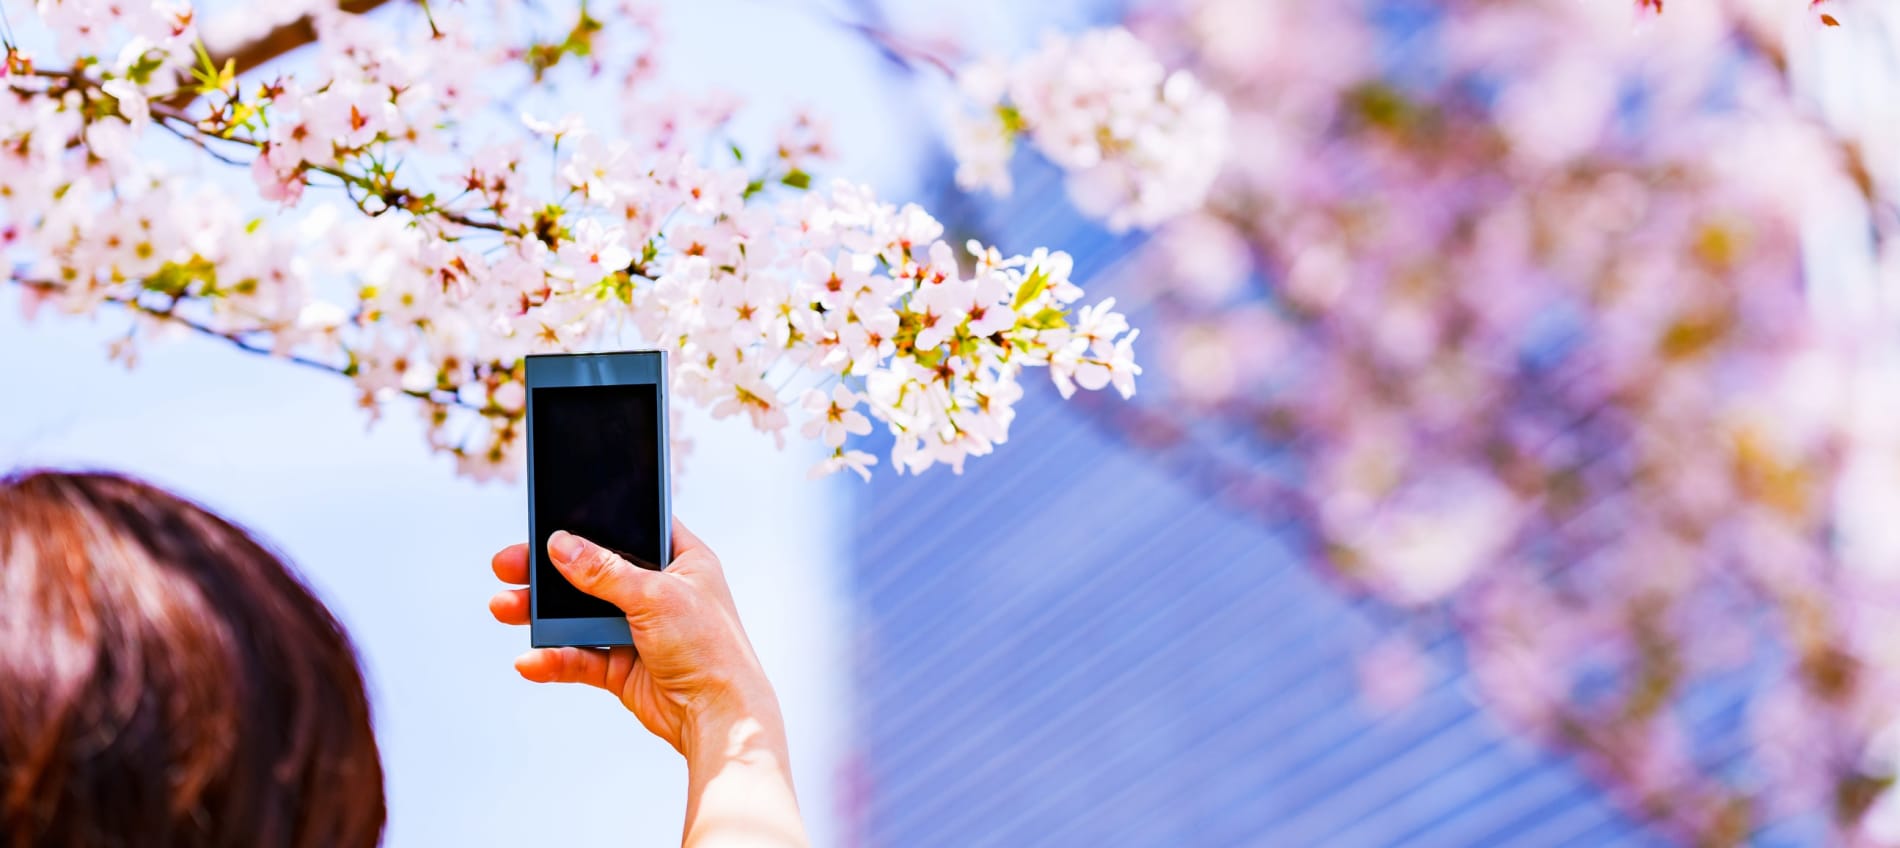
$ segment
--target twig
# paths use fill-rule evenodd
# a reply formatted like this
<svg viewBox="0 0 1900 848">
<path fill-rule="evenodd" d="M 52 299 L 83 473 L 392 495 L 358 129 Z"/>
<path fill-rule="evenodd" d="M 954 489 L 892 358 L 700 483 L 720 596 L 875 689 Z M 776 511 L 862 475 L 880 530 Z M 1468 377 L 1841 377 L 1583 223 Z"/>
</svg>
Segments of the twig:
<svg viewBox="0 0 1900 848">
<path fill-rule="evenodd" d="M 4 3 L 0 3 L 0 46 L 10 50 L 16 46 L 12 26 L 6 12 Z"/>
<path fill-rule="evenodd" d="M 232 62 L 236 73 L 240 75 L 269 61 L 305 45 L 315 42 L 318 38 L 313 17 L 306 15 L 274 28 L 260 36 L 240 44 L 209 50 L 214 62 L 214 67 L 222 67 L 227 59 Z M 178 91 L 162 102 L 177 109 L 187 107 L 198 97 L 197 87 L 185 81 Z M 337 5 L 341 11 L 353 14 L 364 14 L 385 4 L 389 0 L 340 0 Z"/>
<path fill-rule="evenodd" d="M 333 363 L 296 354 L 279 352 L 252 344 L 239 332 L 223 331 L 196 321 L 172 311 L 151 308 L 132 298 L 108 296 L 103 301 L 129 311 L 148 316 L 206 337 L 223 341 L 246 353 L 265 356 L 335 376 L 349 378 L 346 369 Z M 440 396 L 433 392 L 400 389 L 401 394 L 440 405 L 456 406 L 486 415 L 496 414 L 492 410 L 464 401 L 458 396 Z M 65 287 L 48 281 L 30 280 L 10 276 L 9 281 L 28 289 L 52 293 L 64 291 Z"/>
<path fill-rule="evenodd" d="M 163 128 L 180 138 L 198 147 L 213 158 L 230 165 L 242 167 L 248 167 L 248 163 L 232 158 L 220 151 L 214 149 L 202 135 L 195 132 L 188 132 L 180 129 L 173 125 L 171 119 L 161 117 L 156 123 Z"/>
<path fill-rule="evenodd" d="M 932 66 L 954 80 L 956 73 L 950 62 L 895 34 L 888 27 L 888 17 L 878 0 L 854 0 L 848 4 L 855 9 L 859 20 L 852 21 L 835 14 L 826 14 L 832 23 L 865 37 L 886 60 L 905 71 L 916 72 L 919 63 Z"/>
</svg>

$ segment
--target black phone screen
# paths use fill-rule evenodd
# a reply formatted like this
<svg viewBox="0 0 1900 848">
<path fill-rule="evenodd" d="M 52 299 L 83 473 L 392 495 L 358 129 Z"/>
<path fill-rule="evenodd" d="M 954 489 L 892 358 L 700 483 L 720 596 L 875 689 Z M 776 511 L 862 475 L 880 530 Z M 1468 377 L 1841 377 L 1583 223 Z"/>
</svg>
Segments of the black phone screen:
<svg viewBox="0 0 1900 848">
<path fill-rule="evenodd" d="M 544 618 L 607 618 L 625 615 L 616 606 L 575 589 L 554 567 L 547 553 L 547 541 L 557 529 L 571 532 L 614 551 L 633 564 L 654 569 L 663 568 L 666 552 L 660 550 L 663 527 L 657 386 L 651 384 L 539 387 L 531 390 L 534 523 L 537 615 Z"/>
</svg>

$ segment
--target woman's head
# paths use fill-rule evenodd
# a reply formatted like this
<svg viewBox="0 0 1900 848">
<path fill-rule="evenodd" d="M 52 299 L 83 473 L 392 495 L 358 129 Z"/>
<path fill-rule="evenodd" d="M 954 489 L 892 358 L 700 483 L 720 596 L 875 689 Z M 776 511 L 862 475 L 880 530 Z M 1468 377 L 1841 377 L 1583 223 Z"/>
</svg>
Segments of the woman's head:
<svg viewBox="0 0 1900 848">
<path fill-rule="evenodd" d="M 277 557 L 240 529 L 187 501 L 144 483 L 111 474 L 37 472 L 0 478 L 0 846 L 190 845 L 370 846 L 378 842 L 384 819 L 382 774 L 357 658 L 341 626 Z"/>
</svg>

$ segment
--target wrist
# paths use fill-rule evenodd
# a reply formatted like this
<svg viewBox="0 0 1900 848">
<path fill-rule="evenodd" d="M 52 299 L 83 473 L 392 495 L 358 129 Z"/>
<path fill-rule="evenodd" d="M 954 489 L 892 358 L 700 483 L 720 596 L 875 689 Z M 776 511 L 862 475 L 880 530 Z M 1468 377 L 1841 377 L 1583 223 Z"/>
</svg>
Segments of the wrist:
<svg viewBox="0 0 1900 848">
<path fill-rule="evenodd" d="M 736 844 L 801 848 L 808 845 L 797 806 L 783 725 L 775 700 L 768 687 L 749 696 L 721 702 L 691 715 L 680 747 L 688 762 L 688 801 L 682 843 L 687 848 Z"/>
<path fill-rule="evenodd" d="M 787 745 L 785 733 L 775 694 L 768 684 L 734 688 L 692 706 L 687 713 L 681 735 L 681 753 L 687 758 L 689 769 L 719 768 L 735 761 L 777 765 L 784 765 Z"/>
</svg>

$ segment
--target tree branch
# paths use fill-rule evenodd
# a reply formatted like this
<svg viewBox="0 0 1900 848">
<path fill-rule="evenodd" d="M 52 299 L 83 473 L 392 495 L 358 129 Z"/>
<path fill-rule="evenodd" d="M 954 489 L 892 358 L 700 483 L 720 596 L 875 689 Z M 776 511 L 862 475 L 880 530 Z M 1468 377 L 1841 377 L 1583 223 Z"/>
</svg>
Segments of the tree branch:
<svg viewBox="0 0 1900 848">
<path fill-rule="evenodd" d="M 246 353 L 268 357 L 336 376 L 349 378 L 346 369 L 333 363 L 294 354 L 283 353 L 253 344 L 239 332 L 220 330 L 172 311 L 152 308 L 131 298 L 108 296 L 103 301 L 134 313 L 151 317 L 171 325 L 183 328 L 205 337 L 223 341 Z M 459 397 L 446 398 L 433 392 L 399 389 L 404 395 L 444 406 L 459 406 L 486 415 L 495 414 L 490 410 L 465 402 Z M 50 294 L 60 293 L 66 287 L 48 281 L 24 279 L 10 275 L 8 281 L 31 291 Z"/>
<path fill-rule="evenodd" d="M 898 35 L 889 25 L 889 17 L 879 0 L 847 0 L 846 5 L 855 11 L 857 21 L 841 15 L 830 14 L 824 15 L 834 24 L 864 38 L 880 57 L 905 73 L 916 73 L 923 66 L 931 66 L 953 80 L 957 76 L 950 58 L 942 56 L 915 40 Z"/>
<path fill-rule="evenodd" d="M 235 72 L 240 75 L 269 61 L 317 40 L 318 36 L 312 16 L 304 15 L 291 22 L 278 26 L 253 39 L 236 45 L 207 48 L 216 66 L 221 67 L 227 59 L 233 63 Z M 199 96 L 195 86 L 184 84 L 178 91 L 162 102 L 171 107 L 181 109 L 190 105 Z M 385 4 L 389 0 L 339 0 L 338 7 L 344 13 L 363 14 Z"/>
<path fill-rule="evenodd" d="M 458 211 L 438 206 L 427 197 L 395 184 L 392 177 L 374 181 L 335 166 L 305 163 L 302 168 L 338 179 L 346 189 L 353 186 L 365 192 L 363 199 L 351 194 L 352 201 L 366 214 L 374 216 L 389 210 L 399 210 L 419 221 L 426 216 L 434 216 L 456 225 L 511 235 L 526 234 L 497 220 L 481 220 Z M 263 141 L 212 129 L 213 119 L 195 120 L 169 101 L 154 101 L 148 109 L 155 124 L 221 162 L 247 168 L 251 163 L 234 158 L 215 148 L 211 141 L 222 141 L 260 150 L 266 145 Z M 58 70 L 38 70 L 31 75 L 52 81 L 46 91 L 11 85 L 6 88 L 24 96 L 57 96 L 62 91 L 77 91 L 87 97 L 101 85 L 77 72 Z M 370 210 L 363 205 L 371 196 L 383 202 L 382 209 Z M 84 135 L 72 138 L 67 147 L 84 144 Z M 364 3 L 386 0 L 357 0 Z"/>
</svg>

